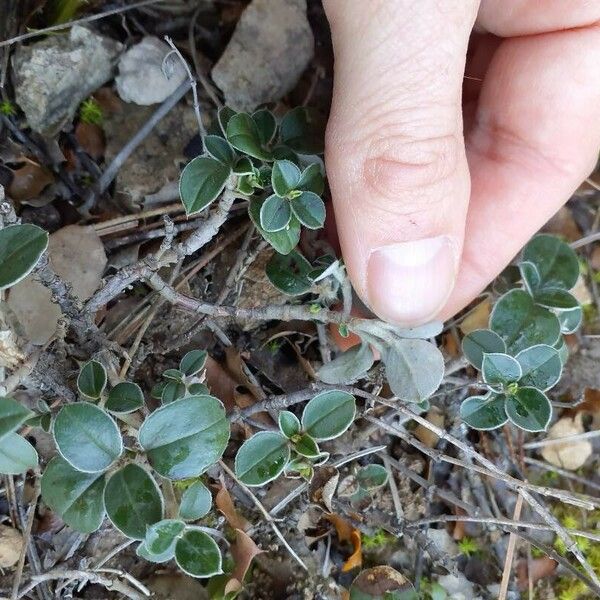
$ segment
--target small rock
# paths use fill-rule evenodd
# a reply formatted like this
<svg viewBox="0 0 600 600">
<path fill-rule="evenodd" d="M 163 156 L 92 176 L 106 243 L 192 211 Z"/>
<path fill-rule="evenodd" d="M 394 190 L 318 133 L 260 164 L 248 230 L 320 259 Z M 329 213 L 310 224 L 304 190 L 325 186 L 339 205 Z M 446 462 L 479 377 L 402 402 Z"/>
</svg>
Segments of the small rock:
<svg viewBox="0 0 600 600">
<path fill-rule="evenodd" d="M 63 228 L 50 236 L 49 247 L 50 262 L 56 273 L 72 285 L 72 293 L 82 301 L 88 299 L 98 287 L 107 261 L 102 242 L 93 228 L 72 225 Z M 7 304 L 12 310 L 23 328 L 25 337 L 33 344 L 43 345 L 54 334 L 61 311 L 57 304 L 53 303 L 50 291 L 30 275 L 11 288 Z"/>
<path fill-rule="evenodd" d="M 122 45 L 112 39 L 98 35 L 89 29 L 77 25 L 72 27 L 68 35 L 59 35 L 51 36 L 44 40 L 18 49 L 13 60 L 16 100 L 26 116 L 28 124 L 33 130 L 48 136 L 56 135 L 67 121 L 73 118 L 79 104 L 95 90 L 112 78 L 114 65 Z"/>
<path fill-rule="evenodd" d="M 555 466 L 574 471 L 583 466 L 592 453 L 593 449 L 591 442 L 585 439 L 573 440 L 543 446 L 541 450 L 542 457 L 548 462 Z M 563 417 L 558 421 L 549 429 L 547 439 L 556 439 L 581 434 L 584 432 L 582 420 L 583 414 L 579 413 L 572 419 L 569 417 Z"/>
<path fill-rule="evenodd" d="M 251 111 L 260 104 L 275 101 L 291 90 L 312 58 L 314 50 L 314 39 L 306 14 L 306 0 L 253 0 L 241 16 L 231 40 L 212 72 L 212 78 L 224 94 L 227 105 L 237 110 Z"/>
<path fill-rule="evenodd" d="M 19 559 L 23 546 L 23 538 L 21 533 L 17 530 L 11 527 L 4 525 L 0 525 L 0 567 L 2 569 L 11 567 L 16 564 Z"/>
<path fill-rule="evenodd" d="M 119 73 L 116 78 L 116 85 L 119 96 L 126 102 L 132 102 L 139 105 L 150 105 L 162 102 L 175 91 L 178 86 L 186 79 L 186 72 L 184 67 L 176 56 L 172 55 L 165 65 L 167 77 L 163 71 L 163 61 L 171 50 L 169 46 L 154 36 L 148 36 L 143 38 L 141 42 L 133 46 L 120 57 L 118 67 Z"/>
<path fill-rule="evenodd" d="M 427 532 L 427 536 L 433 543 L 439 551 L 451 557 L 455 557 L 459 555 L 460 551 L 457 544 L 445 529 L 429 529 Z"/>
<path fill-rule="evenodd" d="M 457 576 L 451 574 L 440 576 L 438 582 L 446 591 L 450 600 L 474 600 L 475 597 L 473 584 L 461 573 Z"/>
</svg>

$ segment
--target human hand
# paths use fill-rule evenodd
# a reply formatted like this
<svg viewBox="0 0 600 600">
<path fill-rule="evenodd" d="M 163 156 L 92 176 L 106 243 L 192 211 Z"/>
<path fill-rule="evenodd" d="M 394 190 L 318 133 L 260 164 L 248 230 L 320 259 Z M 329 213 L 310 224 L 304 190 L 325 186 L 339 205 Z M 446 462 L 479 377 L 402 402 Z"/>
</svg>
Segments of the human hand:
<svg viewBox="0 0 600 600">
<path fill-rule="evenodd" d="M 334 95 L 326 139 L 326 160 L 342 251 L 353 285 L 366 304 L 380 317 L 403 326 L 415 325 L 437 318 L 446 319 L 468 304 L 505 266 L 533 234 L 560 208 L 595 165 L 600 147 L 600 3 L 586 0 L 545 0 L 405 0 L 323 0 L 331 27 L 335 58 Z"/>
</svg>

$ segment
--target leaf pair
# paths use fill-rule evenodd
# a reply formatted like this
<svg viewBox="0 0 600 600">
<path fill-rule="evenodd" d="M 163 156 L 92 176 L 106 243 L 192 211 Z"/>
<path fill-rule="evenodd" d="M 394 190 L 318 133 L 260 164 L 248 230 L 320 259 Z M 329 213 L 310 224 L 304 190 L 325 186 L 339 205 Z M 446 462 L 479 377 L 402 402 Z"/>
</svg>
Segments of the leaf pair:
<svg viewBox="0 0 600 600">
<path fill-rule="evenodd" d="M 24 407 L 14 399 L 0 396 L 0 473 L 10 475 L 22 474 L 38 465 L 38 456 L 34 447 L 25 439 L 16 432 L 25 422 L 33 416 L 32 412 Z"/>
<path fill-rule="evenodd" d="M 188 395 L 208 395 L 209 391 L 206 385 L 198 382 L 196 376 L 204 369 L 208 355 L 206 351 L 202 350 L 192 350 L 185 354 L 181 360 L 178 369 L 168 369 L 163 372 L 163 381 L 155 385 L 152 389 L 151 393 L 152 397 L 160 400 L 163 405 L 184 397 Z"/>
<path fill-rule="evenodd" d="M 303 465 L 320 462 L 328 456 L 321 453 L 316 442 L 336 438 L 346 431 L 354 419 L 356 410 L 355 399 L 350 393 L 334 390 L 330 390 L 319 394 L 307 403 L 300 421 L 289 411 L 284 411 L 280 414 L 279 423 L 281 433 L 269 431 L 259 432 L 246 441 L 240 448 L 235 459 L 235 472 L 239 479 L 247 485 L 252 486 L 262 485 L 277 478 L 286 468 L 302 472 Z M 292 449 L 300 457 L 300 461 L 290 464 Z"/>
</svg>

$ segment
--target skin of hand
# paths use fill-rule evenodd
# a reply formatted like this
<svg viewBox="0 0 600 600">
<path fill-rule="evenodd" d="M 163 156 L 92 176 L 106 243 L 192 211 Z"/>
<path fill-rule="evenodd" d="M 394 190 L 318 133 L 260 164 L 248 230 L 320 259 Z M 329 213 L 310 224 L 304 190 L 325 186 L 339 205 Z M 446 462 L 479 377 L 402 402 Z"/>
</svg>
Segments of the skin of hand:
<svg viewBox="0 0 600 600">
<path fill-rule="evenodd" d="M 401 326 L 413 326 L 435 319 L 447 319 L 469 303 L 510 262 L 523 245 L 566 201 L 595 166 L 600 146 L 600 2 L 594 0 L 399 0 L 323 0 L 331 28 L 335 60 L 334 95 L 326 136 L 326 161 L 342 252 L 353 284 L 363 301 L 380 317 Z"/>
</svg>

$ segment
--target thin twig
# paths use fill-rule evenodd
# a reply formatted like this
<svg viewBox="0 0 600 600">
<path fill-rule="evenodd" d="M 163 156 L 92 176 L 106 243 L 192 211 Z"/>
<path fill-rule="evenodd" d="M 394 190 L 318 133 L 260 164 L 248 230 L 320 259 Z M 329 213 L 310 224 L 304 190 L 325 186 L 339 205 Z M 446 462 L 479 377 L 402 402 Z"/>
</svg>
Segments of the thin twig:
<svg viewBox="0 0 600 600">
<path fill-rule="evenodd" d="M 591 438 L 600 437 L 600 430 L 594 430 L 590 431 L 553 438 L 548 438 L 541 440 L 527 443 L 523 445 L 523 448 L 527 450 L 535 449 L 568 442 L 573 442 Z"/>
<path fill-rule="evenodd" d="M 499 592 L 498 600 L 506 600 L 506 597 L 510 580 L 510 576 L 512 571 L 513 557 L 517 538 L 516 534 L 511 532 L 509 538 L 506 557 Z M 513 516 L 513 521 L 518 521 L 520 518 L 523 502 L 523 496 L 518 494 Z"/>
</svg>

